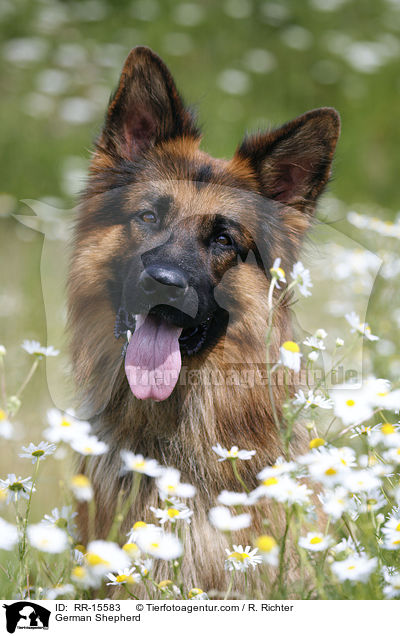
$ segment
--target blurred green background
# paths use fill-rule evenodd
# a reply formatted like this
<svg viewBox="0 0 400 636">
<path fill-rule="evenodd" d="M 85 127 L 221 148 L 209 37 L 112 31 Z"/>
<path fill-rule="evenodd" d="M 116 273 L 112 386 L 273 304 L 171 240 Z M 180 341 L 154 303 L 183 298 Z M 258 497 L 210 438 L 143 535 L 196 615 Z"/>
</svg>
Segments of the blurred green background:
<svg viewBox="0 0 400 636">
<path fill-rule="evenodd" d="M 350 234 L 355 230 L 344 220 L 348 209 L 375 214 L 393 220 L 398 212 L 398 184 L 400 69 L 399 62 L 400 0 L 288 0 L 271 2 L 264 0 L 194 0 L 190 2 L 174 0 L 87 0 L 79 1 L 27 0 L 2 0 L 0 6 L 1 35 L 0 56 L 1 80 L 0 121 L 0 207 L 1 243 L 0 294 L 0 340 L 7 348 L 7 379 L 11 393 L 27 369 L 30 361 L 19 346 L 25 337 L 47 342 L 46 323 L 40 272 L 43 235 L 19 223 L 12 215 L 29 213 L 23 199 L 41 199 L 49 205 L 48 221 L 51 231 L 46 235 L 58 243 L 49 261 L 57 272 L 57 252 L 64 257 L 67 250 L 62 241 L 68 234 L 62 210 L 72 207 L 84 177 L 93 138 L 99 133 L 110 92 L 115 88 L 123 61 L 132 47 L 140 44 L 152 47 L 168 64 L 187 102 L 197 105 L 204 131 L 203 149 L 218 157 L 230 156 L 246 130 L 282 123 L 307 110 L 326 105 L 337 107 L 342 117 L 342 133 L 335 164 L 335 177 L 330 187 L 331 207 L 327 206 L 322 216 Z M 43 365 L 30 386 L 17 420 L 23 424 L 16 435 L 37 442 L 45 421 L 45 408 L 52 405 Z M 2 473 L 16 469 L 14 457 L 1 453 Z M 64 282 L 55 275 L 53 283 L 62 298 Z M 390 329 L 389 311 L 381 320 L 384 329 Z M 65 312 L 59 305 L 60 333 Z M 60 342 L 48 341 L 58 348 Z"/>
</svg>

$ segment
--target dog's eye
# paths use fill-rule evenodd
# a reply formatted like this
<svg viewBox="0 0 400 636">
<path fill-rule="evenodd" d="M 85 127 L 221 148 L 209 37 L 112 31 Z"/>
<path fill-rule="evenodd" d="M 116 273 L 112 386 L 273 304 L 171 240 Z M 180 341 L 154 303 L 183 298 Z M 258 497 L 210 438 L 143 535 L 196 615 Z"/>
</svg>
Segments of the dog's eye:
<svg viewBox="0 0 400 636">
<path fill-rule="evenodd" d="M 229 235 L 225 234 L 219 234 L 214 240 L 216 244 L 223 246 L 229 246 L 233 245 L 232 240 Z"/>
<path fill-rule="evenodd" d="M 145 211 L 141 213 L 140 212 L 139 217 L 143 222 L 148 223 L 156 223 L 158 219 L 155 213 L 150 211 Z"/>
</svg>

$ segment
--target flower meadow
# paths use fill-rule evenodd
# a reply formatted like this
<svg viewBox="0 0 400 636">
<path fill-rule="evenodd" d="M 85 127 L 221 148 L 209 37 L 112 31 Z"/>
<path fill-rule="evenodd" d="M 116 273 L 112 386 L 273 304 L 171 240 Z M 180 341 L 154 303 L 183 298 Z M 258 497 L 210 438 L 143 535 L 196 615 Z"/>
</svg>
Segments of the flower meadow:
<svg viewBox="0 0 400 636">
<path fill-rule="evenodd" d="M 54 408 L 43 414 L 41 436 L 22 444 L 13 432 L 25 389 L 44 358 L 59 355 L 53 346 L 45 347 L 35 341 L 24 341 L 22 345 L 27 357 L 26 376 L 13 392 L 7 389 L 8 354 L 5 345 L 0 347 L 1 394 L 0 431 L 3 446 L 25 462 L 23 474 L 0 474 L 0 591 L 4 598 L 26 599 L 87 598 L 136 598 L 200 600 L 210 598 L 260 598 L 260 592 L 251 583 L 250 573 L 257 570 L 268 591 L 265 598 L 334 599 L 390 599 L 400 597 L 400 420 L 400 389 L 395 382 L 372 373 L 380 335 L 353 311 L 349 310 L 340 321 L 340 336 L 330 334 L 322 327 L 302 339 L 281 343 L 279 361 L 268 365 L 270 387 L 277 373 L 282 373 L 288 388 L 281 418 L 274 404 L 273 415 L 282 437 L 284 455 L 258 473 L 259 485 L 251 491 L 236 470 L 239 462 L 253 462 L 255 450 L 214 445 L 215 462 L 228 462 L 238 483 L 236 492 L 222 491 L 209 508 L 209 523 L 226 536 L 229 546 L 219 566 L 227 572 L 229 583 L 225 590 L 188 589 L 181 575 L 185 529 L 196 517 L 196 489 L 172 466 L 161 466 L 156 460 L 125 450 L 121 452 L 122 473 L 133 472 L 132 490 L 120 503 L 109 535 L 104 541 L 97 538 L 92 484 L 85 475 L 75 473 L 65 458 L 67 453 L 87 456 L 108 453 L 107 445 L 92 434 L 90 423 L 79 419 L 72 409 L 62 412 Z M 268 362 L 274 313 L 293 291 L 302 303 L 312 294 L 313 284 L 309 270 L 299 261 L 289 273 L 284 271 L 278 258 L 270 267 L 269 320 L 266 338 L 266 358 Z M 157 482 L 159 505 L 149 507 L 127 532 L 121 532 L 121 523 L 144 475 Z M 53 486 L 46 475 L 46 463 L 63 461 L 65 478 L 59 486 L 59 506 L 38 512 L 34 501 L 40 491 Z M 345 383 L 333 383 L 336 372 L 362 344 L 366 374 L 362 382 L 350 378 Z M 76 524 L 78 502 L 88 502 L 90 535 L 87 545 L 80 545 Z M 267 498 L 271 504 L 272 516 L 264 519 L 263 533 L 252 533 L 252 510 Z M 291 442 L 295 426 L 301 427 L 308 440 L 308 450 L 300 456 L 292 455 Z M 154 566 L 159 559 L 169 566 L 169 579 L 158 580 Z M 252 544 L 243 546 L 236 539 L 237 531 L 247 528 Z M 281 534 L 277 534 L 274 515 L 284 511 L 285 521 Z M 307 373 L 292 392 L 292 377 L 302 370 Z M 293 567 L 293 549 L 298 573 L 294 580 L 287 577 L 289 567 Z M 324 374 L 317 373 L 324 354 Z"/>
</svg>

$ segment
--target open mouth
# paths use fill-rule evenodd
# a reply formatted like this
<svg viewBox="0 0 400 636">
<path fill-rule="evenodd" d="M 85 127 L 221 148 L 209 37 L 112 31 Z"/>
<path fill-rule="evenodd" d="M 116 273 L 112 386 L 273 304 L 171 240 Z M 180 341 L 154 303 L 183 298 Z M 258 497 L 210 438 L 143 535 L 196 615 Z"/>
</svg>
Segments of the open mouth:
<svg viewBox="0 0 400 636">
<path fill-rule="evenodd" d="M 214 314 L 210 314 L 202 322 L 197 325 L 183 328 L 180 337 L 178 339 L 182 355 L 191 356 L 200 352 L 206 344 L 210 329 L 213 322 Z M 136 328 L 138 315 L 134 315 L 121 308 L 117 314 L 114 329 L 114 334 L 117 339 L 122 336 L 126 337 L 126 343 L 124 347 L 123 354 L 125 354 L 127 346 Z M 149 312 L 149 316 L 153 316 L 172 325 L 173 314 L 171 317 L 171 312 L 158 307 L 153 309 Z"/>
<path fill-rule="evenodd" d="M 200 352 L 215 339 L 215 331 L 212 327 L 216 321 L 216 312 L 207 316 L 201 323 L 191 326 L 179 326 L 179 322 L 184 322 L 182 313 L 168 307 L 158 306 L 146 314 L 132 314 L 120 309 L 117 315 L 114 331 L 116 338 L 126 334 L 127 341 L 123 352 L 125 356 L 125 371 L 132 393 L 139 399 L 152 399 L 158 401 L 167 399 L 172 392 L 177 382 L 182 367 L 182 356 L 192 356 Z"/>
</svg>

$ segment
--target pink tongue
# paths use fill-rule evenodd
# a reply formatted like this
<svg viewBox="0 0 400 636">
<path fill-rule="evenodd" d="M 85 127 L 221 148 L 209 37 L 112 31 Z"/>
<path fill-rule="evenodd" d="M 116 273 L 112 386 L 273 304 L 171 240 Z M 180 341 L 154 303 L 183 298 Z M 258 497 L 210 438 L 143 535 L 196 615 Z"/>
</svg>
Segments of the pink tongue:
<svg viewBox="0 0 400 636">
<path fill-rule="evenodd" d="M 125 371 L 131 389 L 134 395 L 139 399 L 151 398 L 157 401 L 161 401 L 168 398 L 176 385 L 181 368 L 181 356 L 178 342 L 182 329 L 149 315 L 145 318 L 141 315 L 136 318 L 136 328 L 128 345 L 125 361 Z"/>
</svg>

